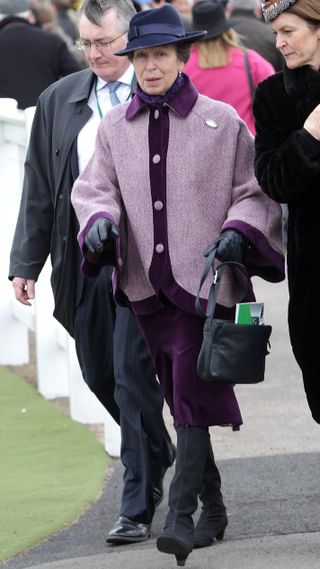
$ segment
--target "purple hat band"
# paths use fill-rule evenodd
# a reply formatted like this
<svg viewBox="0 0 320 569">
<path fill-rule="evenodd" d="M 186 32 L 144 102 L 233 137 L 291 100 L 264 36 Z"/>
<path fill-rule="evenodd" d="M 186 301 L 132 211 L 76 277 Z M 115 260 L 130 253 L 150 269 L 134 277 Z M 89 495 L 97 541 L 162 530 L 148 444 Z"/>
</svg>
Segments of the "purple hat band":
<svg viewBox="0 0 320 569">
<path fill-rule="evenodd" d="M 185 31 L 180 28 L 182 27 L 169 24 L 147 24 L 140 26 L 131 26 L 128 35 L 128 40 L 130 41 L 135 39 L 135 38 L 144 36 L 152 34 L 157 34 L 174 36 L 178 38 L 185 37 Z"/>
</svg>

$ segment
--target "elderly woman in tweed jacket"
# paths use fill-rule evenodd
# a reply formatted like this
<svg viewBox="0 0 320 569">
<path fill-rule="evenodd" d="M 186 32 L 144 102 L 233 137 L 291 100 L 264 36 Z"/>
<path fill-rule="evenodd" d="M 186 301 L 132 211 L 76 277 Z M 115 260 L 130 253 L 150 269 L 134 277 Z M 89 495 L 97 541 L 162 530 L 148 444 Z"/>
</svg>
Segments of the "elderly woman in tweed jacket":
<svg viewBox="0 0 320 569">
<path fill-rule="evenodd" d="M 183 565 L 192 548 L 205 546 L 222 537 L 228 522 L 220 488 L 221 481 L 213 456 L 208 430 L 209 425 L 230 425 L 235 431 L 243 421 L 232 386 L 201 382 L 196 374 L 196 363 L 202 340 L 203 320 L 195 314 L 194 303 L 203 263 L 203 250 L 222 233 L 218 254 L 220 260 L 244 260 L 249 276 L 255 274 L 272 281 L 279 281 L 285 276 L 281 243 L 281 208 L 262 193 L 256 182 L 253 171 L 253 140 L 245 125 L 231 107 L 200 95 L 185 74 L 180 73 L 191 43 L 205 32 L 186 33 L 179 16 L 172 6 L 139 13 L 131 20 L 127 48 L 117 54 L 131 56 L 138 81 L 137 93 L 130 103 L 119 105 L 102 120 L 97 139 L 95 153 L 87 167 L 74 186 L 72 199 L 80 224 L 79 242 L 84 256 L 82 271 L 93 278 L 104 264 L 114 264 L 114 288 L 117 301 L 131 308 L 145 337 L 156 366 L 161 385 L 172 414 L 177 434 L 177 453 L 175 473 L 169 492 L 169 510 L 163 534 L 158 538 L 157 546 L 160 551 L 175 554 L 179 565 Z M 229 275 L 224 284 L 218 309 L 219 316 L 232 317 L 234 304 L 244 297 Z M 203 511 L 195 529 L 192 520 L 199 496 L 203 503 Z M 202 295 L 205 305 L 209 284 Z"/>
</svg>

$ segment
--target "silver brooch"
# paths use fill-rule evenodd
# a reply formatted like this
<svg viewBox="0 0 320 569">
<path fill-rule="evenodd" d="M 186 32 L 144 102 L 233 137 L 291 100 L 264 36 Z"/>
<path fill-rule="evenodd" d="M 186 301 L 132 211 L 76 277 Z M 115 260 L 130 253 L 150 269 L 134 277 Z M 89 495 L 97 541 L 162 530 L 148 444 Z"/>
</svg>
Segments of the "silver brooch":
<svg viewBox="0 0 320 569">
<path fill-rule="evenodd" d="M 213 119 L 206 119 L 205 124 L 206 122 L 206 125 L 212 128 L 217 128 L 218 125 L 217 124 Z"/>
</svg>

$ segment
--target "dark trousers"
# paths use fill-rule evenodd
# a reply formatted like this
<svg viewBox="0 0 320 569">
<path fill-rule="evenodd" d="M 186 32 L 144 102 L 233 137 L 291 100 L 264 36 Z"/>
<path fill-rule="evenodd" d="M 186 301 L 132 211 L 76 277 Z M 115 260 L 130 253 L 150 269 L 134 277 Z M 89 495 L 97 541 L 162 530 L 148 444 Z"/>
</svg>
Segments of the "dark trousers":
<svg viewBox="0 0 320 569">
<path fill-rule="evenodd" d="M 156 378 L 154 367 L 143 338 L 129 310 L 115 305 L 111 288 L 111 271 L 105 268 L 97 279 L 86 280 L 81 300 L 77 308 L 75 318 L 75 339 L 78 358 L 85 381 L 108 411 L 119 422 L 120 416 L 121 436 L 121 459 L 125 467 L 122 499 L 120 514 L 141 522 L 150 523 L 154 512 L 152 500 L 152 478 L 156 479 L 161 467 L 170 465 L 172 458 L 171 440 L 165 427 L 162 414 L 163 404 L 163 396 Z"/>
</svg>

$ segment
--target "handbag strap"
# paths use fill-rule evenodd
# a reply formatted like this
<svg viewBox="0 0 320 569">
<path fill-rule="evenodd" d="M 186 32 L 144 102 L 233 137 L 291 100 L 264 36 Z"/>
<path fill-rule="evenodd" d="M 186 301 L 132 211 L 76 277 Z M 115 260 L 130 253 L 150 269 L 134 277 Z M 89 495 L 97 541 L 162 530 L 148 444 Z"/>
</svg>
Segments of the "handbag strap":
<svg viewBox="0 0 320 569">
<path fill-rule="evenodd" d="M 222 275 L 226 266 L 230 266 L 237 270 L 238 269 L 245 269 L 244 265 L 235 261 L 222 262 L 215 271 L 214 267 L 214 263 L 220 239 L 217 239 L 213 244 L 208 247 L 204 253 L 205 258 L 206 256 L 205 265 L 200 280 L 199 286 L 195 302 L 195 307 L 197 314 L 205 318 L 208 317 L 213 317 L 217 302 L 218 294 L 221 282 Z M 201 307 L 200 300 L 200 293 L 203 285 L 211 269 L 213 269 L 214 273 L 213 283 L 210 288 L 206 312 L 204 313 Z"/>
<path fill-rule="evenodd" d="M 251 99 L 253 103 L 254 98 L 255 90 L 255 88 L 250 66 L 248 54 L 246 49 L 242 49 L 245 63 L 245 67 L 248 83 L 249 84 Z"/>
</svg>

